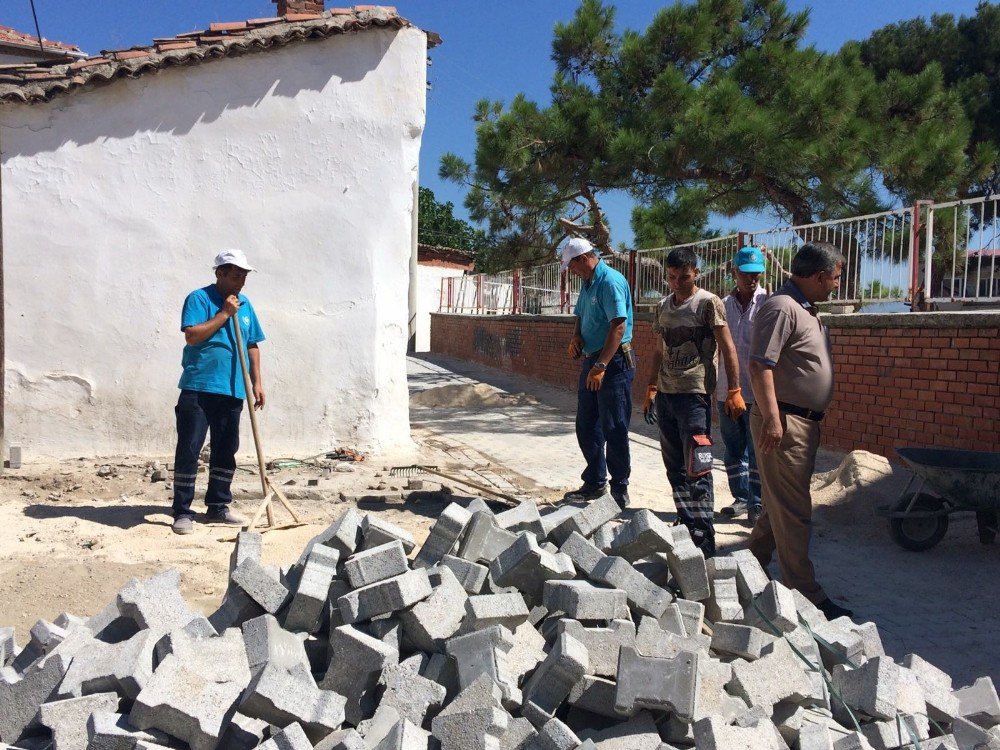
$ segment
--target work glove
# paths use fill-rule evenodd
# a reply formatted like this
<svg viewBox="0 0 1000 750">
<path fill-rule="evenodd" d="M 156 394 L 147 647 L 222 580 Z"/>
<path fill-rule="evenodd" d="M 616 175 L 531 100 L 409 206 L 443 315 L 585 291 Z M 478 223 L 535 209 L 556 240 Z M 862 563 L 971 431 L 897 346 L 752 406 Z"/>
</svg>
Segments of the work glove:
<svg viewBox="0 0 1000 750">
<path fill-rule="evenodd" d="M 643 413 L 646 423 L 651 425 L 657 423 L 657 419 L 654 404 L 655 397 L 657 393 L 657 387 L 649 384 L 643 406 Z"/>
<path fill-rule="evenodd" d="M 582 352 L 582 339 L 578 336 L 574 336 L 569 343 L 567 349 L 567 353 L 570 358 L 575 359 L 579 358 Z"/>
<path fill-rule="evenodd" d="M 746 405 L 741 394 L 741 388 L 737 388 L 728 390 L 728 395 L 724 405 L 724 409 L 726 413 L 731 419 L 736 420 L 740 418 L 746 411 Z"/>
<path fill-rule="evenodd" d="M 594 367 L 590 371 L 587 376 L 586 382 L 586 386 L 589 391 L 597 391 L 601 388 L 606 371 L 607 370 Z"/>
</svg>

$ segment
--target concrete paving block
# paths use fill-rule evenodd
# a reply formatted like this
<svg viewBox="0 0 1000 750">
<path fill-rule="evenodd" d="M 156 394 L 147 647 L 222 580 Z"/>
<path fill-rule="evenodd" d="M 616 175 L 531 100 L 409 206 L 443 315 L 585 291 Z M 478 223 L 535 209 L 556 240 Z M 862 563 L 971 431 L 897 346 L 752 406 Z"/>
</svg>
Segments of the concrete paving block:
<svg viewBox="0 0 1000 750">
<path fill-rule="evenodd" d="M 119 696 L 115 693 L 109 692 L 45 703 L 39 708 L 39 719 L 41 724 L 52 731 L 54 750 L 86 750 L 89 742 L 87 723 L 90 716 L 94 711 L 114 712 L 118 710 Z"/>
<path fill-rule="evenodd" d="M 619 525 L 615 522 L 608 522 L 599 528 L 591 535 L 590 540 L 599 550 L 606 554 L 610 552 L 614 539 L 617 534 Z"/>
<path fill-rule="evenodd" d="M 749 550 L 744 549 L 732 552 L 729 557 L 735 561 L 737 566 L 736 577 L 738 593 L 741 601 L 745 607 L 753 599 L 762 593 L 770 581 L 766 573 L 758 561 Z"/>
<path fill-rule="evenodd" d="M 140 629 L 148 628 L 163 633 L 185 626 L 188 622 L 202 616 L 188 607 L 180 592 L 180 575 L 177 570 L 170 568 L 146 580 L 130 579 L 117 594 L 118 609 L 122 616 L 132 619 Z"/>
<path fill-rule="evenodd" d="M 567 697 L 575 684 L 586 674 L 589 668 L 589 658 L 585 646 L 571 636 L 563 633 L 558 635 L 546 658 L 529 678 L 523 689 L 523 716 L 538 728 L 554 716 L 559 707 Z"/>
<path fill-rule="evenodd" d="M 497 523 L 492 513 L 480 511 L 474 512 L 463 536 L 457 556 L 472 562 L 489 564 L 515 541 L 518 535 L 500 527 Z"/>
<path fill-rule="evenodd" d="M 450 503 L 441 513 L 431 528 L 429 533 L 414 560 L 414 565 L 420 567 L 430 567 L 441 562 L 443 558 L 456 550 L 463 535 L 472 519 L 472 513 L 456 503 Z"/>
<path fill-rule="evenodd" d="M 499 526 L 515 534 L 525 531 L 533 534 L 537 537 L 542 538 L 546 536 L 537 504 L 531 500 L 526 500 L 521 502 L 516 506 L 500 513 L 495 516 L 496 521 Z"/>
<path fill-rule="evenodd" d="M 409 571 L 401 575 L 349 592 L 337 600 L 343 620 L 348 624 L 366 620 L 403 609 L 431 596 L 432 588 L 426 570 L 418 569 Z"/>
<path fill-rule="evenodd" d="M 265 613 L 264 609 L 238 586 L 231 583 L 219 608 L 207 617 L 216 632 L 222 632 L 228 628 L 235 627 L 239 628 L 246 621 Z"/>
<path fill-rule="evenodd" d="M 560 546 L 560 552 L 568 556 L 579 571 L 585 575 L 589 576 L 597 565 L 606 555 L 589 540 L 574 530 Z"/>
<path fill-rule="evenodd" d="M 233 715 L 216 750 L 252 750 L 260 745 L 270 733 L 270 724 L 262 720 L 248 717 L 238 712 Z"/>
<path fill-rule="evenodd" d="M 550 552 L 540 547 L 536 538 L 528 532 L 521 532 L 510 546 L 501 552 L 490 564 L 490 578 L 500 586 L 515 586 L 532 604 L 541 603 L 544 583 L 550 580 L 568 580 L 575 577 L 576 571 L 573 562 L 567 555 Z"/>
<path fill-rule="evenodd" d="M 914 673 L 924 693 L 928 716 L 938 722 L 951 722 L 955 717 L 960 715 L 960 705 L 959 700 L 953 693 L 951 676 L 916 654 L 908 654 L 900 664 Z"/>
<path fill-rule="evenodd" d="M 611 554 L 622 557 L 631 562 L 659 553 L 669 553 L 673 548 L 673 540 L 669 525 L 661 521 L 650 509 L 640 509 L 630 520 L 620 526 L 611 544 Z"/>
<path fill-rule="evenodd" d="M 15 631 L 13 627 L 0 627 L 0 667 L 7 666 L 19 652 L 19 648 L 16 643 L 15 638 Z"/>
<path fill-rule="evenodd" d="M 479 594 L 483 591 L 489 572 L 487 567 L 452 555 L 443 555 L 441 565 L 450 568 L 467 593 L 474 595 Z"/>
<path fill-rule="evenodd" d="M 152 676 L 154 669 L 154 654 L 159 636 L 155 631 L 143 630 L 125 642 L 114 644 L 106 644 L 94 638 L 88 649 L 83 649 L 74 657 L 56 693 L 59 698 L 79 697 L 96 693 L 114 692 L 133 701 Z"/>
<path fill-rule="evenodd" d="M 259 745 L 258 750 L 312 750 L 312 744 L 303 729 L 297 722 L 293 722 L 274 734 L 266 741 Z"/>
<path fill-rule="evenodd" d="M 286 605 L 292 596 L 286 587 L 280 583 L 278 579 L 270 574 L 256 560 L 248 559 L 242 562 L 232 574 L 232 581 L 267 612 L 271 614 L 276 614 Z"/>
<path fill-rule="evenodd" d="M 831 681 L 833 688 L 847 706 L 871 718 L 885 720 L 893 719 L 897 712 L 897 699 L 901 670 L 889 657 L 877 657 L 854 669 L 850 669 L 841 664 L 834 666 Z"/>
<path fill-rule="evenodd" d="M 694 723 L 693 732 L 699 750 L 780 750 L 781 746 L 777 742 L 773 728 L 769 724 L 765 723 L 750 727 L 729 726 L 719 717 L 706 717 Z"/>
<path fill-rule="evenodd" d="M 589 665 L 588 674 L 614 678 L 617 674 L 619 650 L 622 646 L 636 647 L 636 625 L 627 619 L 615 619 L 608 623 L 608 627 L 586 627 L 576 619 L 563 618 L 558 621 L 556 634 L 565 633 L 583 644 L 588 653 Z"/>
<path fill-rule="evenodd" d="M 810 625 L 817 639 L 820 647 L 820 651 L 824 664 L 829 671 L 837 664 L 847 663 L 856 665 L 861 663 L 863 656 L 864 644 L 861 638 L 852 628 L 854 624 L 849 618 L 844 617 L 829 621 L 823 620 L 815 625 Z"/>
<path fill-rule="evenodd" d="M 677 607 L 684 625 L 685 632 L 688 638 L 692 638 L 702 633 L 705 611 L 704 605 L 702 603 L 681 598 L 678 598 L 674 603 Z"/>
<path fill-rule="evenodd" d="M 682 600 L 676 600 L 667 607 L 663 614 L 656 620 L 661 629 L 682 637 L 687 637 L 687 631 L 680 607 L 678 602 Z M 704 612 L 703 604 L 697 603 L 693 604 L 698 604 L 700 612 Z M 700 634 L 700 624 L 696 632 Z"/>
<path fill-rule="evenodd" d="M 784 635 L 784 640 L 800 654 L 800 661 L 807 676 L 813 684 L 813 689 L 808 697 L 801 702 L 802 705 L 830 710 L 829 693 L 826 682 L 824 669 L 819 647 L 808 627 L 801 624 L 798 628 Z M 768 646 L 761 653 L 765 653 L 774 647 Z M 803 658 L 809 663 L 804 663 Z"/>
<path fill-rule="evenodd" d="M 676 586 L 680 588 L 684 598 L 693 601 L 702 601 L 711 594 L 704 554 L 690 540 L 689 536 L 678 537 L 675 532 L 674 537 L 674 545 L 668 553 L 668 564 Z M 672 533 L 679 528 L 684 528 L 686 534 L 686 527 L 680 526 L 671 529 Z"/>
<path fill-rule="evenodd" d="M 995 750 L 1000 747 L 1000 741 L 995 735 L 976 724 L 962 717 L 958 717 L 954 721 L 951 728 L 952 734 L 956 743 L 961 750 Z"/>
<path fill-rule="evenodd" d="M 460 631 L 466 615 L 466 603 L 469 596 L 450 568 L 441 566 L 428 569 L 428 575 L 433 591 L 428 598 L 399 613 L 399 618 L 406 636 L 417 649 L 429 652 L 441 651 L 445 641 Z"/>
<path fill-rule="evenodd" d="M 591 502 L 559 523 L 546 535 L 560 546 L 569 537 L 570 533 L 576 532 L 585 537 L 589 537 L 600 528 L 619 516 L 622 510 L 609 492 Z"/>
<path fill-rule="evenodd" d="M 643 616 L 637 628 L 635 647 L 638 653 L 643 656 L 661 658 L 673 658 L 683 651 L 702 651 L 707 654 L 711 641 L 707 636 L 692 638 L 678 636 L 659 627 L 658 621 L 654 618 L 647 616 Z"/>
<path fill-rule="evenodd" d="M 362 701 L 366 695 L 373 694 L 378 682 L 378 678 L 383 669 L 399 662 L 399 650 L 349 625 L 331 629 L 329 644 L 330 661 L 328 670 L 319 685 L 321 689 L 330 690 L 345 696 L 345 715 L 348 722 L 357 726 L 364 717 L 365 712 Z"/>
<path fill-rule="evenodd" d="M 502 695 L 500 687 L 485 674 L 465 689 L 431 721 L 433 735 L 441 742 L 441 750 L 497 750 L 500 746 L 500 741 L 512 719 L 510 715 L 501 705 Z"/>
<path fill-rule="evenodd" d="M 164 634 L 155 642 L 153 665 L 159 664 L 168 654 L 173 652 L 176 641 L 214 637 L 219 634 L 206 618 L 201 617 L 194 619 L 182 628 Z"/>
<path fill-rule="evenodd" d="M 1000 701 L 995 685 L 990 677 L 980 677 L 973 684 L 954 691 L 953 696 L 959 700 L 959 715 L 963 718 L 987 729 L 1000 725 Z"/>
<path fill-rule="evenodd" d="M 540 729 L 531 747 L 540 750 L 576 750 L 580 744 L 580 739 L 567 725 L 557 718 L 553 718 L 544 724 Z"/>
<path fill-rule="evenodd" d="M 620 649 L 615 709 L 630 716 L 641 708 L 671 711 L 682 720 L 690 721 L 694 715 L 699 662 L 702 656 L 699 652 L 683 651 L 672 658 L 642 657 L 636 649 L 625 646 Z"/>
<path fill-rule="evenodd" d="M 494 625 L 487 628 L 451 638 L 446 644 L 447 653 L 454 661 L 460 691 L 466 689 L 485 674 L 501 687 L 503 704 L 507 708 L 520 704 L 522 697 L 518 685 L 519 674 L 514 673 L 507 659 L 507 654 L 511 652 L 515 644 L 514 634 L 507 628 L 500 625 Z"/>
<path fill-rule="evenodd" d="M 268 664 L 289 671 L 303 670 L 307 675 L 311 672 L 310 665 L 303 641 L 293 633 L 282 628 L 273 615 L 267 614 L 243 623 L 242 635 L 250 671 L 254 673 Z"/>
<path fill-rule="evenodd" d="M 161 746 L 177 742 L 166 734 L 157 730 L 139 730 L 129 720 L 129 716 L 110 711 L 95 710 L 91 713 L 86 722 L 88 741 L 88 750 L 135 750 L 141 744 L 148 746 Z"/>
<path fill-rule="evenodd" d="M 809 724 L 803 726 L 798 735 L 798 746 L 799 750 L 834 750 L 833 740 L 833 736 L 827 726 L 818 724 Z"/>
<path fill-rule="evenodd" d="M 713 623 L 736 622 L 741 622 L 744 616 L 743 609 L 739 599 L 736 581 L 734 577 L 710 579 L 710 597 L 704 601 L 706 617 Z"/>
<path fill-rule="evenodd" d="M 138 729 L 157 729 L 188 743 L 193 750 L 214 750 L 237 707 L 237 702 L 250 679 L 250 670 L 240 630 L 231 629 L 216 637 L 189 640 L 184 647 L 179 647 L 165 658 L 139 693 L 129 714 L 131 723 Z"/>
<path fill-rule="evenodd" d="M 627 714 L 619 713 L 615 708 L 615 695 L 617 688 L 617 684 L 609 679 L 593 675 L 586 675 L 574 685 L 566 699 L 568 703 L 576 709 L 618 720 L 624 720 L 628 718 Z"/>
<path fill-rule="evenodd" d="M 443 705 L 446 695 L 446 689 L 437 683 L 413 673 L 410 669 L 401 664 L 386 666 L 379 679 L 379 684 L 382 689 L 380 705 L 386 705 L 396 709 L 401 719 L 409 721 L 418 727 L 422 726 L 429 713 L 435 713 Z"/>
<path fill-rule="evenodd" d="M 586 741 L 592 742 L 593 746 L 601 750 L 661 750 L 665 747 L 662 743 L 656 724 L 651 714 L 647 711 L 640 711 L 628 720 L 605 729 L 592 729 L 580 730 L 579 735 Z"/>
<path fill-rule="evenodd" d="M 813 685 L 805 672 L 802 663 L 785 640 L 776 640 L 770 653 L 753 662 L 738 661 L 733 663 L 733 678 L 728 687 L 729 691 L 745 700 L 749 706 L 760 706 L 771 712 L 774 705 L 785 700 L 795 701 L 802 700 L 811 694 Z"/>
<path fill-rule="evenodd" d="M 333 691 L 321 689 L 298 674 L 288 672 L 272 666 L 266 666 L 256 673 L 244 692 L 238 707 L 240 712 L 248 716 L 265 720 L 275 725 L 284 726 L 292 722 L 299 722 L 311 742 L 316 743 L 332 731 L 339 729 L 345 718 L 345 697 Z"/>
<path fill-rule="evenodd" d="M 565 504 L 560 504 L 555 506 L 549 506 L 540 510 L 542 524 L 545 537 L 549 536 L 554 529 L 566 520 L 580 511 L 582 506 Z"/>
<path fill-rule="evenodd" d="M 713 628 L 712 643 L 712 649 L 721 653 L 741 657 L 749 661 L 753 661 L 760 658 L 764 647 L 774 642 L 775 637 L 766 633 L 755 627 L 735 623 L 717 622 Z"/>
<path fill-rule="evenodd" d="M 307 557 L 290 603 L 284 615 L 283 626 L 288 630 L 312 633 L 318 632 L 323 625 L 324 611 L 328 597 L 331 583 L 336 576 L 340 553 L 334 548 L 323 545 L 316 545 Z"/>
<path fill-rule="evenodd" d="M 350 728 L 335 731 L 326 736 L 318 743 L 314 746 L 314 750 L 368 750 L 363 737 L 356 729 Z"/>
<path fill-rule="evenodd" d="M 640 612 L 658 618 L 663 615 L 673 598 L 669 592 L 657 586 L 635 570 L 630 563 L 622 558 L 614 556 L 607 556 L 595 567 L 591 575 L 591 579 L 626 592 L 629 604 Z"/>
<path fill-rule="evenodd" d="M 463 627 L 463 632 L 469 632 L 486 628 L 496 625 L 502 625 L 512 631 L 528 620 L 529 612 L 523 596 L 519 593 L 508 593 L 504 594 L 491 594 L 467 597 L 466 606 L 466 618 Z"/>
<path fill-rule="evenodd" d="M 905 746 L 910 747 L 911 741 L 915 738 L 921 742 L 928 739 L 926 730 L 921 731 L 920 723 L 918 717 L 906 714 L 900 714 L 896 720 L 870 722 L 861 724 L 861 733 L 875 750 L 894 750 Z"/>
<path fill-rule="evenodd" d="M 343 567 L 345 576 L 352 587 L 359 588 L 403 574 L 408 570 L 408 560 L 401 541 L 395 539 L 388 543 L 372 547 L 367 547 L 357 552 L 346 560 Z"/>
<path fill-rule="evenodd" d="M 546 640 L 530 622 L 520 624 L 513 632 L 514 640 L 514 646 L 507 655 L 507 665 L 511 671 L 519 680 L 544 660 L 546 655 L 545 650 Z"/>
<path fill-rule="evenodd" d="M 375 617 L 360 626 L 370 635 L 381 640 L 392 647 L 402 650 L 404 633 L 401 620 L 397 615 L 401 614 L 403 610 Z"/>
<path fill-rule="evenodd" d="M 531 723 L 522 717 L 519 717 L 511 719 L 506 730 L 501 737 L 499 747 L 500 750 L 527 750 L 537 735 L 537 732 Z"/>
<path fill-rule="evenodd" d="M 263 535 L 257 532 L 247 531 L 240 531 L 237 535 L 233 550 L 230 556 L 229 573 L 231 574 L 245 559 L 252 559 L 261 563 L 263 548 Z"/>
<path fill-rule="evenodd" d="M 710 716 L 720 717 L 726 721 L 733 721 L 747 710 L 747 705 L 744 700 L 727 692 L 726 685 L 732 680 L 733 665 L 703 654 L 699 662 L 699 676 L 696 691 L 695 709 L 692 719 L 695 721 Z"/>
<path fill-rule="evenodd" d="M 885 656 L 886 654 L 877 625 L 873 622 L 857 624 L 850 629 L 862 639 L 862 653 L 865 659 L 870 659 L 879 656 Z"/>
<path fill-rule="evenodd" d="M 834 750 L 874 750 L 864 735 L 859 732 L 854 731 L 847 734 L 834 740 Z"/>
<path fill-rule="evenodd" d="M 348 508 L 344 513 L 322 532 L 313 538 L 305 547 L 299 559 L 299 563 L 305 563 L 315 546 L 322 545 L 336 549 L 339 554 L 340 560 L 344 560 L 356 551 L 362 541 L 361 527 L 363 515 L 354 508 Z"/>
<path fill-rule="evenodd" d="M 792 591 L 776 581 L 770 581 L 761 594 L 746 605 L 744 620 L 745 624 L 753 626 L 773 635 L 777 635 L 776 630 L 783 634 L 790 632 L 798 627 L 798 613 Z"/>
<path fill-rule="evenodd" d="M 495 515 L 487 500 L 482 497 L 467 497 L 458 499 L 459 503 L 464 503 L 464 507 L 469 513 L 473 515 L 479 512 L 484 512 L 491 516 Z"/>
<path fill-rule="evenodd" d="M 426 750 L 430 747 L 431 739 L 430 733 L 404 718 L 399 721 L 390 729 L 389 733 L 373 746 L 372 750 Z"/>
<path fill-rule="evenodd" d="M 552 580 L 544 582 L 542 603 L 551 613 L 560 612 L 573 619 L 584 621 L 610 621 L 616 619 L 625 619 L 629 617 L 629 612 L 626 593 L 620 590 L 608 588 L 600 588 L 587 581 L 571 580 Z"/>
<path fill-rule="evenodd" d="M 407 555 L 411 553 L 415 547 L 415 543 L 412 534 L 401 527 L 373 514 L 366 514 L 361 521 L 361 532 L 362 536 L 361 549 L 370 549 L 396 540 L 400 541 Z"/>
<path fill-rule="evenodd" d="M 0 670 L 0 742 L 11 744 L 18 739 L 25 730 L 37 726 L 37 717 L 40 706 L 48 700 L 65 674 L 68 664 L 57 651 L 47 657 L 37 660 L 28 667 L 23 674 L 17 675 L 9 666 Z"/>
</svg>

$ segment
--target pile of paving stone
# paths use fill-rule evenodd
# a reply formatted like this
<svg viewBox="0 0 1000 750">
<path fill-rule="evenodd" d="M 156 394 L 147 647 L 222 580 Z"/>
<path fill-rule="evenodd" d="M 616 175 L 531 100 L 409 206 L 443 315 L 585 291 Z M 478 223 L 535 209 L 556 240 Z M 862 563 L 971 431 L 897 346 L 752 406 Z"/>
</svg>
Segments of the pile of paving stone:
<svg viewBox="0 0 1000 750">
<path fill-rule="evenodd" d="M 159 748 L 303 750 L 515 750 L 657 750 L 686 747 L 719 750 L 906 748 L 1000 748 L 1000 701 L 990 679 L 953 691 L 951 677 L 914 654 L 897 663 L 885 655 L 874 624 L 856 625 L 846 618 L 830 622 L 808 601 L 773 581 L 746 551 L 705 561 L 683 526 L 670 527 L 644 509 L 624 520 L 610 495 L 583 507 L 563 507 L 543 516 L 531 501 L 495 515 L 481 499 L 446 507 L 419 551 L 406 531 L 352 508 L 308 544 L 297 563 L 280 570 L 261 565 L 261 535 L 241 533 L 232 555 L 229 587 L 222 606 L 207 619 L 188 608 L 179 592 L 177 571 L 128 582 L 104 611 L 86 620 L 67 615 L 35 624 L 29 644 L 18 650 L 10 629 L 0 632 L 0 742 L 32 750 L 155 750 Z"/>
</svg>

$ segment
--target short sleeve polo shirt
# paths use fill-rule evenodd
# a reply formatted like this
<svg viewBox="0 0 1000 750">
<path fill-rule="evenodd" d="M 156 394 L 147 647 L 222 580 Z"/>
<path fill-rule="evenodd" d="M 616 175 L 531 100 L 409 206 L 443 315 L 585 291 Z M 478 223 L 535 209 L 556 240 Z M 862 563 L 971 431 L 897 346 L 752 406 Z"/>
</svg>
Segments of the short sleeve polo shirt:
<svg viewBox="0 0 1000 750">
<path fill-rule="evenodd" d="M 628 343 L 632 340 L 633 310 L 631 295 L 628 283 L 624 276 L 601 260 L 595 267 L 594 274 L 590 280 L 583 283 L 574 312 L 580 319 L 580 328 L 584 343 L 584 353 L 588 355 L 597 353 L 602 350 L 610 328 L 610 321 L 619 318 L 625 318 L 625 330 L 621 343 Z"/>
</svg>

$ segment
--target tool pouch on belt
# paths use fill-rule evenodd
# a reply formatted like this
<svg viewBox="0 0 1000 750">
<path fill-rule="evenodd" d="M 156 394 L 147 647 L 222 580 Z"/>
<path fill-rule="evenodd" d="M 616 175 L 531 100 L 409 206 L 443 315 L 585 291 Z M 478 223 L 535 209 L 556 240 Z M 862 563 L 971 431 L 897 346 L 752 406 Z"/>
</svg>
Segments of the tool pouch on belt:
<svg viewBox="0 0 1000 750">
<path fill-rule="evenodd" d="M 691 444 L 688 452 L 687 473 L 690 478 L 695 478 L 703 476 L 711 471 L 713 462 L 713 458 L 711 450 L 712 443 L 711 436 L 702 434 L 704 435 L 695 435 L 691 437 Z"/>
<path fill-rule="evenodd" d="M 630 343 L 625 343 L 620 346 L 623 355 L 623 359 L 625 363 L 626 369 L 635 369 L 636 363 L 634 351 Z"/>
</svg>

